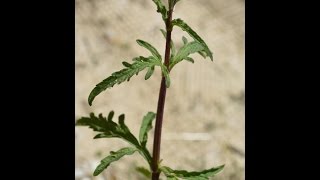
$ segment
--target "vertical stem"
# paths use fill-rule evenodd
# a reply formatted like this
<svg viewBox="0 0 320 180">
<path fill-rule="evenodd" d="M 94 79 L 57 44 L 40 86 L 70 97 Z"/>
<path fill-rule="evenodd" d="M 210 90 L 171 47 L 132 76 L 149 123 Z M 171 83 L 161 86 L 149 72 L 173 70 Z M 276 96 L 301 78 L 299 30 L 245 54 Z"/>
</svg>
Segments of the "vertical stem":
<svg viewBox="0 0 320 180">
<path fill-rule="evenodd" d="M 153 149 L 152 170 L 152 180 L 159 180 L 159 177 L 160 173 L 158 170 L 158 166 L 160 155 L 161 136 L 163 117 L 164 109 L 166 93 L 165 77 L 162 74 L 162 77 L 159 94 L 157 111 L 156 118 L 155 130 L 154 139 Z M 171 3 L 169 1 L 171 0 L 168 0 L 169 7 L 168 16 L 166 24 L 166 28 L 167 32 L 166 37 L 165 58 L 165 63 L 164 61 L 165 66 L 169 69 L 170 51 L 171 34 L 172 30 L 172 23 L 171 25 L 172 17 L 173 7 L 171 7 Z"/>
</svg>

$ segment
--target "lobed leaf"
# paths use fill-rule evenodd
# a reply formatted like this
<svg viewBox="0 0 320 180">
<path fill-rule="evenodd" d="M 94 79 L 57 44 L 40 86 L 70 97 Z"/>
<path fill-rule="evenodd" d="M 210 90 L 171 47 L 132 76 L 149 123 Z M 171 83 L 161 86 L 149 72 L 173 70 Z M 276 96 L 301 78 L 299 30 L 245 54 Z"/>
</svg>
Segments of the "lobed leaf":
<svg viewBox="0 0 320 180">
<path fill-rule="evenodd" d="M 208 180 L 210 176 L 211 177 L 215 175 L 221 171 L 224 167 L 224 165 L 213 168 L 201 171 L 193 171 L 189 172 L 185 170 L 172 170 L 171 168 L 164 166 L 160 167 L 159 169 L 165 174 L 168 179 L 174 179 L 178 180 L 179 178 L 183 179 L 192 180 Z"/>
<path fill-rule="evenodd" d="M 141 56 L 133 59 L 134 63 L 130 64 L 126 62 L 122 62 L 125 66 L 125 68 L 119 71 L 112 73 L 112 75 L 105 79 L 101 82 L 96 85 L 96 86 L 90 93 L 88 100 L 89 105 L 91 106 L 93 101 L 97 95 L 109 88 L 113 87 L 115 84 L 119 84 L 125 81 L 129 81 L 132 76 L 136 74 L 136 75 L 141 71 L 148 67 L 160 66 L 164 66 L 160 63 L 162 62 L 153 57 L 150 57 L 146 58 Z"/>
<path fill-rule="evenodd" d="M 152 159 L 150 154 L 146 147 L 140 145 L 140 144 L 136 137 L 131 133 L 129 129 L 126 125 L 124 119 L 125 121 L 125 115 L 121 114 L 118 119 L 118 124 L 111 120 L 113 119 L 114 113 L 115 112 L 111 111 L 108 116 L 108 118 L 103 117 L 101 113 L 98 117 L 93 114 L 95 113 L 90 113 L 90 117 L 83 117 L 78 120 L 77 119 L 76 125 L 81 126 L 87 126 L 95 131 L 100 132 L 100 133 L 95 136 L 94 139 L 103 138 L 120 138 L 126 141 L 130 144 L 134 146 L 150 165 L 152 160 Z"/>
<path fill-rule="evenodd" d="M 90 117 L 83 117 L 79 119 L 76 123 L 76 125 L 81 126 L 88 126 L 88 127 L 93 129 L 95 131 L 100 132 L 102 132 L 94 137 L 95 139 L 100 138 L 111 138 L 116 137 L 121 138 L 125 140 L 131 144 L 135 146 L 139 145 L 138 141 L 130 131 L 128 127 L 125 125 L 124 121 L 125 117 L 124 114 L 120 115 L 119 118 L 119 124 L 116 123 L 112 121 L 112 120 L 114 113 L 115 112 L 111 111 L 108 116 L 108 120 L 100 114 L 99 113 L 99 117 L 95 117 L 94 113 L 90 113 Z"/>
<path fill-rule="evenodd" d="M 148 137 L 148 133 L 152 128 L 152 122 L 155 118 L 156 114 L 152 112 L 148 112 L 147 115 L 144 116 L 143 119 L 141 126 L 139 135 L 139 139 L 141 146 L 144 146 L 145 148 L 147 141 Z"/>
<path fill-rule="evenodd" d="M 123 156 L 127 155 L 131 155 L 138 150 L 136 148 L 126 147 L 127 148 L 123 148 L 115 152 L 111 151 L 109 156 L 108 156 L 102 160 L 101 161 L 99 165 L 96 168 L 93 174 L 95 176 L 99 175 L 102 171 L 106 169 L 111 163 L 116 161 L 123 157 Z"/>
<path fill-rule="evenodd" d="M 166 23 L 166 19 L 168 18 L 167 14 L 167 10 L 165 6 L 163 4 L 161 0 L 151 0 L 156 4 L 157 8 L 157 12 L 158 12 L 162 14 L 162 18 L 165 23 Z"/>
<path fill-rule="evenodd" d="M 202 51 L 198 51 L 197 53 L 199 54 L 204 58 L 206 58 L 206 54 Z M 185 44 L 189 43 L 188 42 L 187 38 L 183 36 L 182 39 L 183 43 Z"/>
<path fill-rule="evenodd" d="M 205 42 L 204 41 L 196 32 L 189 27 L 190 26 L 186 24 L 183 20 L 179 19 L 174 19 L 176 20 L 172 20 L 172 24 L 173 26 L 175 25 L 181 28 L 182 30 L 187 32 L 194 40 L 199 42 L 202 46 L 203 44 L 204 50 L 203 50 L 206 54 L 206 56 L 209 56 L 211 60 L 213 60 L 212 53 Z"/>
<path fill-rule="evenodd" d="M 89 126 L 89 128 L 91 128 L 95 131 L 102 132 L 110 130 L 115 128 L 114 125 L 115 124 L 108 124 L 108 123 L 105 118 L 100 118 L 96 117 L 93 113 L 90 113 L 90 117 L 83 117 L 79 119 L 76 123 L 76 125 L 81 126 Z"/>
<path fill-rule="evenodd" d="M 136 41 L 140 46 L 144 47 L 149 50 L 156 59 L 161 62 L 162 58 L 158 51 L 157 51 L 155 47 L 150 44 L 149 43 L 142 40 L 138 40 L 140 39 L 136 40 Z"/>
<path fill-rule="evenodd" d="M 191 60 L 188 57 L 190 54 L 204 50 L 204 49 L 203 45 L 196 41 L 192 41 L 194 42 L 187 43 L 182 47 L 181 47 L 177 53 L 173 58 L 170 63 L 169 67 L 170 71 L 173 67 L 175 65 L 184 59 L 187 58 L 187 60 Z"/>
</svg>

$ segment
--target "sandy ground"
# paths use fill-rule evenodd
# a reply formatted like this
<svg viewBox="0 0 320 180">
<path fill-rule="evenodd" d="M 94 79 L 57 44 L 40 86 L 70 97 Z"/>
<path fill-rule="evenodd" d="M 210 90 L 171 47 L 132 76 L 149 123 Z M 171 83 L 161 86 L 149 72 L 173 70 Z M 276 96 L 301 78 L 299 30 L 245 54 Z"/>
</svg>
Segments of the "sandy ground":
<svg viewBox="0 0 320 180">
<path fill-rule="evenodd" d="M 182 62 L 175 67 L 171 74 L 171 86 L 168 90 L 165 109 L 161 155 L 164 164 L 175 169 L 200 170 L 214 166 L 226 164 L 224 171 L 215 177 L 216 180 L 244 180 L 244 168 L 245 156 L 244 139 L 245 135 L 244 78 L 244 0 L 180 0 L 174 12 L 174 18 L 182 18 L 205 40 L 214 54 L 214 62 L 194 54 L 195 63 Z M 148 51 L 136 44 L 135 39 L 142 39 L 151 43 L 164 55 L 165 40 L 158 29 L 164 28 L 161 16 L 155 12 L 155 7 L 151 0 L 76 0 L 76 99 L 75 103 L 76 111 L 76 119 L 91 112 L 108 114 L 109 110 L 114 110 L 116 117 L 122 113 L 126 114 L 126 122 L 134 134 L 138 135 L 142 117 L 149 111 L 156 112 L 158 93 L 161 78 L 159 68 L 149 80 L 144 80 L 144 72 L 131 78 L 129 82 L 118 85 L 98 96 L 91 107 L 87 103 L 87 97 L 94 86 L 113 72 L 122 69 L 121 62 L 125 60 L 130 62 L 132 58 L 141 55 L 148 56 Z M 93 140 L 94 132 L 84 127 L 76 127 L 76 168 L 75 175 L 77 180 L 144 180 L 134 169 L 137 166 L 147 166 L 138 154 L 124 158 L 113 164 L 98 177 L 92 177 L 92 172 L 102 158 L 108 155 L 110 151 L 125 147 L 126 143 L 118 139 L 105 139 Z M 175 28 L 173 32 L 173 39 L 179 47 L 182 43 L 181 38 L 182 34 L 191 40 L 185 32 Z M 148 146 L 151 151 L 153 134 L 151 130 Z"/>
</svg>

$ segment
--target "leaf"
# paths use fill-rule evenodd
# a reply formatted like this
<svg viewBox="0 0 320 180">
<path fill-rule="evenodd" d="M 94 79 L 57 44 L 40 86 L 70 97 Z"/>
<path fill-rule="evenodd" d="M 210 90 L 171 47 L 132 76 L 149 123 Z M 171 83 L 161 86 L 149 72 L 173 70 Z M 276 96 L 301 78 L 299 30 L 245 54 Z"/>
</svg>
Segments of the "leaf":
<svg viewBox="0 0 320 180">
<path fill-rule="evenodd" d="M 178 178 L 190 180 L 208 180 L 210 176 L 211 177 L 215 175 L 221 171 L 224 167 L 224 165 L 213 168 L 197 172 L 198 171 L 194 171 L 190 172 L 183 170 L 172 170 L 171 168 L 164 166 L 163 166 L 159 168 L 166 176 L 169 180 L 169 178 L 174 179 L 178 179 Z"/>
<path fill-rule="evenodd" d="M 157 12 L 161 13 L 162 14 L 162 18 L 164 22 L 166 22 L 167 16 L 167 10 L 165 6 L 163 4 L 161 0 L 151 0 L 156 4 L 157 8 Z"/>
<path fill-rule="evenodd" d="M 88 126 L 94 130 L 94 131 L 101 132 L 101 134 L 99 134 L 94 137 L 95 139 L 100 138 L 111 138 L 116 137 L 121 138 L 125 140 L 131 144 L 135 146 L 139 145 L 138 141 L 130 131 L 124 122 L 124 118 L 125 118 L 124 114 L 120 115 L 119 118 L 119 124 L 116 123 L 112 121 L 112 116 L 113 118 L 114 113 L 112 110 L 109 114 L 108 119 L 107 119 L 100 114 L 99 113 L 99 117 L 95 117 L 94 113 L 90 113 L 90 117 L 83 117 L 79 119 L 76 123 L 76 125 L 81 126 Z"/>
<path fill-rule="evenodd" d="M 184 59 L 192 63 L 194 63 L 194 60 L 192 58 L 188 57 L 184 58 Z M 182 39 L 182 40 L 184 44 L 184 45 L 188 43 L 188 42 L 187 38 L 183 36 Z M 198 53 L 204 58 L 206 58 L 205 54 L 201 51 L 196 52 Z"/>
<path fill-rule="evenodd" d="M 90 113 L 90 117 L 83 117 L 79 119 L 76 123 L 76 125 L 81 126 L 89 126 L 90 129 L 91 127 L 94 131 L 103 132 L 107 131 L 111 129 L 115 129 L 114 124 L 108 124 L 108 122 L 103 118 L 99 118 L 94 115 L 94 113 Z"/>
<path fill-rule="evenodd" d="M 140 173 L 146 177 L 146 178 L 150 179 L 151 177 L 151 173 L 149 169 L 142 167 L 136 167 L 136 171 Z"/>
<path fill-rule="evenodd" d="M 175 46 L 171 38 L 170 44 L 171 52 L 171 56 L 174 56 L 176 52 Z M 166 37 L 166 31 L 162 29 L 159 30 L 162 32 L 162 33 L 164 37 L 165 39 Z"/>
<path fill-rule="evenodd" d="M 206 54 L 206 56 L 209 56 L 211 60 L 213 60 L 212 53 L 205 42 L 202 39 L 199 35 L 186 24 L 183 20 L 179 19 L 176 19 L 172 21 L 172 25 L 174 26 L 175 25 L 181 28 L 182 30 L 187 32 L 194 40 L 199 42 L 204 47 L 204 51 Z"/>
<path fill-rule="evenodd" d="M 148 137 L 148 133 L 152 128 L 152 122 L 155 118 L 156 114 L 152 112 L 148 112 L 143 118 L 142 124 L 140 129 L 139 138 L 140 142 L 143 147 L 145 147 L 147 142 Z"/>
<path fill-rule="evenodd" d="M 111 163 L 118 160 L 124 156 L 127 155 L 131 155 L 138 150 L 136 148 L 126 147 L 127 148 L 123 148 L 115 152 L 111 151 L 109 156 L 108 156 L 102 160 L 101 161 L 101 162 L 96 168 L 93 174 L 95 176 L 99 175 L 102 171 L 106 169 Z"/>
<path fill-rule="evenodd" d="M 175 65 L 181 61 L 186 58 L 191 54 L 197 52 L 198 52 L 204 49 L 204 48 L 199 42 L 195 41 L 188 43 L 184 45 L 184 46 L 180 48 L 176 55 L 175 55 L 170 63 L 169 67 L 170 71 L 173 67 Z"/>
<path fill-rule="evenodd" d="M 128 63 L 124 63 L 127 67 L 119 71 L 113 73 L 107 78 L 98 84 L 96 86 L 91 92 L 88 98 L 88 102 L 91 107 L 93 101 L 97 95 L 109 88 L 113 87 L 115 84 L 119 84 L 125 81 L 129 81 L 132 76 L 136 74 L 136 75 L 141 71 L 148 67 L 152 67 L 156 65 L 161 66 L 163 66 L 162 63 L 153 57 L 150 57 L 146 58 L 141 56 L 133 59 L 134 63 L 130 64 Z"/>
<path fill-rule="evenodd" d="M 77 119 L 76 125 L 81 126 L 87 126 L 95 131 L 100 132 L 94 138 L 94 139 L 103 138 L 120 138 L 126 141 L 130 144 L 134 146 L 150 165 L 151 163 L 151 156 L 148 150 L 142 146 L 140 146 L 140 144 L 136 137 L 131 133 L 129 129 L 126 125 L 124 119 L 125 121 L 125 115 L 121 114 L 118 119 L 118 124 L 111 120 L 113 119 L 114 113 L 113 111 L 110 111 L 108 118 L 103 117 L 100 113 L 98 117 L 93 114 L 95 113 L 90 113 L 90 117 L 83 117 L 78 120 Z"/>
<path fill-rule="evenodd" d="M 149 79 L 150 78 L 154 71 L 154 66 L 153 66 L 149 68 L 145 76 L 145 80 Z"/>
<path fill-rule="evenodd" d="M 157 51 L 155 47 L 154 47 L 150 44 L 149 43 L 142 40 L 138 40 L 140 39 L 136 40 L 136 41 L 140 46 L 144 47 L 149 50 L 156 59 L 161 62 L 162 58 L 158 51 Z"/>
</svg>

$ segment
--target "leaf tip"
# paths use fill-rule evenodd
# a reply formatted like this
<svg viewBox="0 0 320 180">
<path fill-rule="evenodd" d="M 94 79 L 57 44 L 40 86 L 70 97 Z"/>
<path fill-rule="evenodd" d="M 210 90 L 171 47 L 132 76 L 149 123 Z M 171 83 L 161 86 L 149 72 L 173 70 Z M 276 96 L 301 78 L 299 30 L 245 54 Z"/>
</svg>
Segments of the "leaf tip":
<svg viewBox="0 0 320 180">
<path fill-rule="evenodd" d="M 88 102 L 89 106 L 92 106 L 93 98 L 92 99 L 89 95 Z"/>
<path fill-rule="evenodd" d="M 225 164 L 218 166 L 216 169 L 215 175 L 216 174 L 223 170 L 225 166 Z"/>
<path fill-rule="evenodd" d="M 125 118 L 125 114 L 122 114 L 118 117 L 119 121 L 123 121 Z"/>
<path fill-rule="evenodd" d="M 95 170 L 93 174 L 93 176 L 97 176 L 101 173 L 99 171 Z"/>
<path fill-rule="evenodd" d="M 213 61 L 213 57 L 211 53 L 209 56 L 211 61 Z"/>
<path fill-rule="evenodd" d="M 142 40 L 138 39 L 135 41 L 139 44 L 141 44 Z"/>
<path fill-rule="evenodd" d="M 88 97 L 88 103 L 91 107 L 92 105 L 92 103 L 95 98 L 97 94 L 97 85 L 90 93 Z"/>
<path fill-rule="evenodd" d="M 122 63 L 126 68 L 127 66 L 127 68 L 131 66 L 131 64 L 125 61 L 123 61 Z"/>
<path fill-rule="evenodd" d="M 111 110 L 108 115 L 108 116 L 107 120 L 110 121 L 112 121 L 112 119 L 114 115 L 114 111 L 112 110 Z"/>
</svg>

